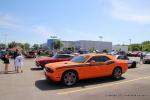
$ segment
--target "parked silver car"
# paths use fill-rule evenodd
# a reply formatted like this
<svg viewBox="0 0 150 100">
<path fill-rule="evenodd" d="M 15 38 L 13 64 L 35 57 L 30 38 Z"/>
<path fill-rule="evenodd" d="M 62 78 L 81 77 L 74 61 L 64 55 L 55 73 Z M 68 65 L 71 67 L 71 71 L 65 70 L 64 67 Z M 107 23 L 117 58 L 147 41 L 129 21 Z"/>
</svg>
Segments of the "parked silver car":
<svg viewBox="0 0 150 100">
<path fill-rule="evenodd" d="M 128 56 L 124 55 L 114 55 L 116 59 L 127 60 L 128 62 L 128 67 L 131 68 L 136 68 L 137 62 L 129 59 Z"/>
</svg>

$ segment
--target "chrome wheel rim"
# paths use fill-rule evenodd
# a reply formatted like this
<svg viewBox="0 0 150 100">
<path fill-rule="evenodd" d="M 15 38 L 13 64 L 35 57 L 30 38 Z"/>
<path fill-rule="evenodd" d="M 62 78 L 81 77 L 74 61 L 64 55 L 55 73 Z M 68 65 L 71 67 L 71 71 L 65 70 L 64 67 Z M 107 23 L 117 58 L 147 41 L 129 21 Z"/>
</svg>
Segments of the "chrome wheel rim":
<svg viewBox="0 0 150 100">
<path fill-rule="evenodd" d="M 121 78 L 121 75 L 122 73 L 120 68 L 116 68 L 114 72 L 114 77 L 117 79 Z"/>
<path fill-rule="evenodd" d="M 70 86 L 74 84 L 75 84 L 77 77 L 76 79 L 76 74 L 73 72 L 69 72 L 65 74 L 64 77 L 64 83 L 69 86 Z"/>
</svg>

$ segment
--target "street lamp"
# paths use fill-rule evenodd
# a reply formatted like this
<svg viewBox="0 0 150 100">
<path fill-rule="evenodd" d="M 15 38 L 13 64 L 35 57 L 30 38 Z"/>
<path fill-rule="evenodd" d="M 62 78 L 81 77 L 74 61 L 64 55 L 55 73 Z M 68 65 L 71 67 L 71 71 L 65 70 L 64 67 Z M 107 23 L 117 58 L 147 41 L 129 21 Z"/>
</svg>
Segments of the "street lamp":
<svg viewBox="0 0 150 100">
<path fill-rule="evenodd" d="M 99 36 L 100 40 L 101 42 L 103 38 L 103 36 Z"/>
<path fill-rule="evenodd" d="M 5 45 L 5 50 L 7 47 L 7 33 L 4 33 L 4 37 Z"/>
<path fill-rule="evenodd" d="M 143 51 L 143 44 L 141 42 L 141 51 Z"/>
<path fill-rule="evenodd" d="M 131 52 L 132 50 L 132 48 L 131 43 L 132 39 L 129 39 L 130 47 Z"/>
</svg>

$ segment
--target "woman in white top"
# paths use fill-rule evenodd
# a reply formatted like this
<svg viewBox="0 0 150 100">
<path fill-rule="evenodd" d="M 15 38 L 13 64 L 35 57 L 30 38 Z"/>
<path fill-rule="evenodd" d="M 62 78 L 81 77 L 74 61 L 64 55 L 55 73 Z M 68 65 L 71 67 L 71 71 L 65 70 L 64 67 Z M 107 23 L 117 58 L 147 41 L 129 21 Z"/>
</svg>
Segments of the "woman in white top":
<svg viewBox="0 0 150 100">
<path fill-rule="evenodd" d="M 16 70 L 19 74 L 19 72 L 23 72 L 22 68 L 23 64 L 23 58 L 21 54 L 20 54 L 15 58 L 15 62 Z"/>
</svg>

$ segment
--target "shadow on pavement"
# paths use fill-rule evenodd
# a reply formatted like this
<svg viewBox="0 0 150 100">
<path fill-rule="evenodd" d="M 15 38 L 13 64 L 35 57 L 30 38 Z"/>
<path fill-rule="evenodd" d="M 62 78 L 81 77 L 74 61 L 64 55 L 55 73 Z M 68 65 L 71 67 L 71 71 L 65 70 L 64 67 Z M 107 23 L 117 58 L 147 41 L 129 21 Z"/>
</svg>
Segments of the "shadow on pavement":
<svg viewBox="0 0 150 100">
<path fill-rule="evenodd" d="M 14 71 L 8 71 L 8 73 L 5 73 L 5 71 L 0 71 L 0 74 L 16 74 L 18 72 Z"/>
<path fill-rule="evenodd" d="M 61 82 L 54 82 L 44 79 L 46 80 L 38 80 L 35 82 L 35 86 L 39 89 L 43 91 L 50 90 L 54 90 L 68 88 L 80 87 L 85 88 L 85 86 L 94 85 L 99 84 L 112 82 L 117 81 L 115 82 L 123 80 L 126 78 L 122 77 L 123 78 L 119 80 L 115 80 L 110 77 L 103 77 L 101 78 L 96 78 L 92 79 L 80 80 L 76 85 L 67 87 L 68 86 L 63 85 Z"/>
<path fill-rule="evenodd" d="M 30 68 L 30 70 L 35 71 L 43 70 L 43 68 Z"/>
</svg>

